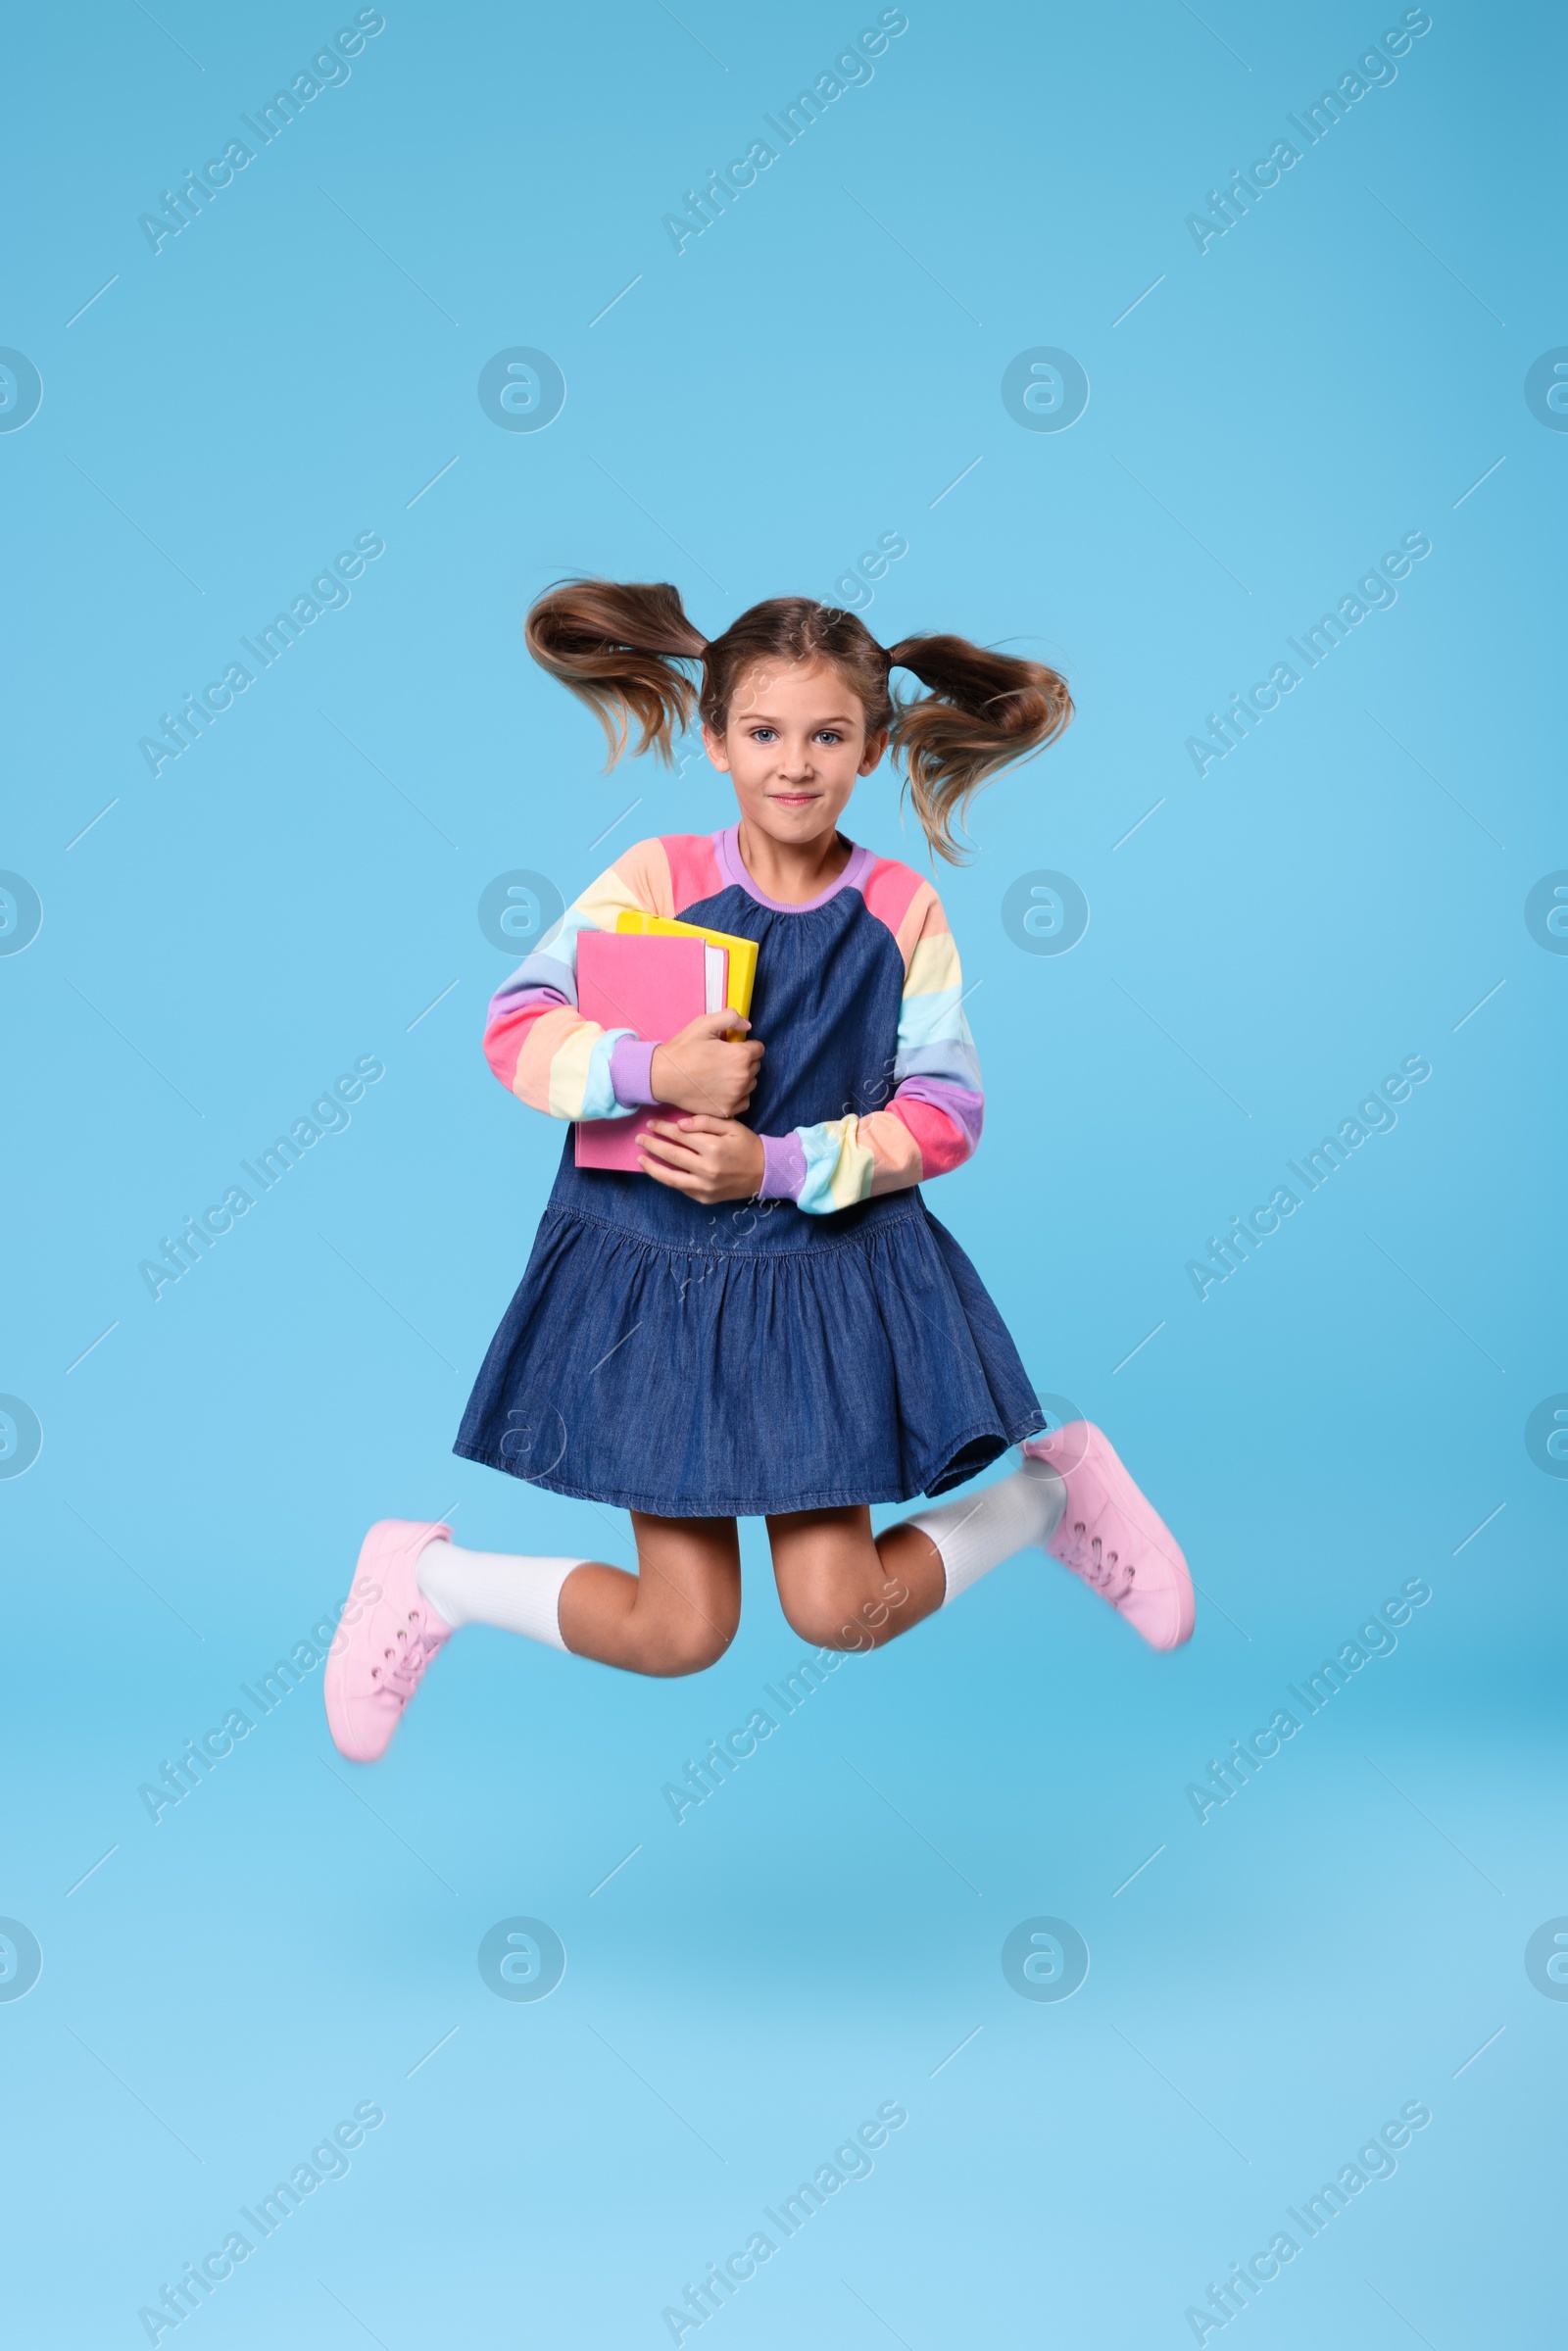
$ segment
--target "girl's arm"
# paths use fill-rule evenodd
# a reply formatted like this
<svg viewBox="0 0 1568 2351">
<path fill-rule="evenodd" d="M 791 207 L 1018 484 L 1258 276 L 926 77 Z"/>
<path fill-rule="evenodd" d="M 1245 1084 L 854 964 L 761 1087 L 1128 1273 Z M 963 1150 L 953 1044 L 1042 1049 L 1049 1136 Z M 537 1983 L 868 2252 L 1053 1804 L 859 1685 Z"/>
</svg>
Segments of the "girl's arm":
<svg viewBox="0 0 1568 2351">
<path fill-rule="evenodd" d="M 984 1108 L 977 1055 L 961 1005 L 962 988 L 957 949 L 935 890 L 922 882 L 898 929 L 906 968 L 888 1106 L 794 1130 L 783 1137 L 762 1136 L 765 1169 L 760 1198 L 790 1200 L 808 1213 L 831 1213 L 870 1197 L 911 1186 L 961 1165 L 980 1142 Z M 885 1098 L 883 1085 L 871 1088 L 869 1099 Z"/>
<path fill-rule="evenodd" d="M 530 1106 L 564 1121 L 622 1116 L 656 1101 L 648 1078 L 655 1045 L 640 1042 L 631 1028 L 607 1030 L 577 1013 L 577 940 L 584 928 L 614 932 L 619 912 L 630 907 L 662 915 L 672 911 L 671 870 L 663 843 L 656 838 L 633 846 L 577 897 L 557 927 L 503 985 L 489 1005 L 483 1048 L 493 1073 L 508 1090 Z"/>
</svg>

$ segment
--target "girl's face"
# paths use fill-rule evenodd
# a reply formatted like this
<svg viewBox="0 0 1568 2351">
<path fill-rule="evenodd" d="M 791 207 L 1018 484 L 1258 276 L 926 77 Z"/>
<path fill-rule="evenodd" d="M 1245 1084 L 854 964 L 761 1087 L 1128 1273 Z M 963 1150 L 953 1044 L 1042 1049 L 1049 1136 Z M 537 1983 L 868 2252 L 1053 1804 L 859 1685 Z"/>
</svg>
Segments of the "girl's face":
<svg viewBox="0 0 1568 2351">
<path fill-rule="evenodd" d="M 705 744 L 713 766 L 731 775 L 743 817 L 766 836 L 787 846 L 805 846 L 832 833 L 858 778 L 872 772 L 887 746 L 887 729 L 867 734 L 863 706 L 837 669 L 823 661 L 807 663 L 757 662 L 738 679 L 722 735 L 705 726 Z"/>
</svg>

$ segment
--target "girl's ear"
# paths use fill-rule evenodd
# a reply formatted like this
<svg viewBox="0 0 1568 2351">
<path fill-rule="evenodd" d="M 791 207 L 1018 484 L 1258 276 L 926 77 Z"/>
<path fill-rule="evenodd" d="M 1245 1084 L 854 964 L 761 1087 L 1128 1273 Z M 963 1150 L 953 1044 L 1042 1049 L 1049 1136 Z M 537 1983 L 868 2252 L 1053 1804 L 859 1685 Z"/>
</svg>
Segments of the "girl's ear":
<svg viewBox="0 0 1568 2351">
<path fill-rule="evenodd" d="M 717 733 L 705 722 L 702 731 L 706 750 L 712 765 L 721 772 L 730 772 L 730 762 L 723 735 Z"/>
<path fill-rule="evenodd" d="M 857 772 L 858 776 L 863 777 L 871 773 L 880 762 L 885 753 L 889 738 L 889 728 L 883 727 L 868 736 Z"/>
</svg>

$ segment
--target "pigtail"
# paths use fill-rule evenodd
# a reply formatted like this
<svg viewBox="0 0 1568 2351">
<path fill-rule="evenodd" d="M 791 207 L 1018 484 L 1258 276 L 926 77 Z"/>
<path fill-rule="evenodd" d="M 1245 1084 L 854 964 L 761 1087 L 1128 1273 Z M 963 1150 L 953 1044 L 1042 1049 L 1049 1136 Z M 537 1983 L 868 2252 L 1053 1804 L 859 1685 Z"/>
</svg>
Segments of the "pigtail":
<svg viewBox="0 0 1568 2351">
<path fill-rule="evenodd" d="M 1050 744 L 1069 722 L 1074 709 L 1065 679 L 1046 665 L 991 652 L 956 635 L 909 637 L 889 651 L 890 665 L 908 669 L 931 690 L 928 695 L 895 703 L 891 734 L 892 755 L 904 762 L 915 812 L 933 850 L 951 863 L 963 861 L 953 828 L 956 818 L 960 826 L 969 800 L 997 771 Z"/>
<path fill-rule="evenodd" d="M 697 707 L 697 687 L 678 663 L 700 661 L 707 642 L 686 617 L 678 590 L 670 584 L 614 582 L 588 578 L 564 582 L 546 592 L 531 606 L 524 623 L 525 642 L 532 657 L 592 710 L 605 730 L 611 767 L 627 749 L 631 721 L 641 728 L 636 754 L 653 750 L 669 764 L 673 736 L 689 725 Z"/>
</svg>

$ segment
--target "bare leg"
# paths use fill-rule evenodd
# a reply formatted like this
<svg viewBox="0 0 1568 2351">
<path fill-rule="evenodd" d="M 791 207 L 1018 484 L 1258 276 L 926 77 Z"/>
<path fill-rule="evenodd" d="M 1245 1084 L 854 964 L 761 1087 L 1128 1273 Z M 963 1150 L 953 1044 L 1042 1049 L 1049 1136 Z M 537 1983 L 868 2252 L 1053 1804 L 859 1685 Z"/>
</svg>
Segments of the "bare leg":
<svg viewBox="0 0 1568 2351">
<path fill-rule="evenodd" d="M 658 1677 L 696 1673 L 716 1662 L 731 1642 L 739 1622 L 741 1592 L 738 1538 L 734 1518 L 664 1519 L 632 1511 L 639 1570 L 635 1576 L 602 1563 L 587 1561 L 573 1570 L 560 1590 L 559 1628 L 569 1651 L 629 1671 Z"/>
<path fill-rule="evenodd" d="M 792 1628 L 819 1647 L 853 1650 L 882 1645 L 923 1619 L 941 1604 L 947 1589 L 939 1548 L 919 1528 L 901 1522 L 873 1540 L 868 1507 L 858 1506 L 770 1516 L 767 1521 L 780 1602 Z"/>
</svg>

